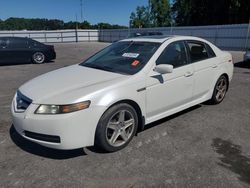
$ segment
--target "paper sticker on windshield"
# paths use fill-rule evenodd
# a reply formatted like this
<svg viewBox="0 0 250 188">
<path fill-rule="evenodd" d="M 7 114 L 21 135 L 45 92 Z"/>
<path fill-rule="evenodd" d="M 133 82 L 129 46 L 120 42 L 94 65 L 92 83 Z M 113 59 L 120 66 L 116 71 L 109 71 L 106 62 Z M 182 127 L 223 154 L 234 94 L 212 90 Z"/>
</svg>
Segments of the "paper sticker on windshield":
<svg viewBox="0 0 250 188">
<path fill-rule="evenodd" d="M 121 56 L 125 57 L 132 58 L 136 58 L 141 54 L 136 53 L 125 53 Z"/>
<path fill-rule="evenodd" d="M 136 60 L 135 60 L 130 64 L 135 67 L 136 66 L 140 64 L 140 61 Z"/>
</svg>

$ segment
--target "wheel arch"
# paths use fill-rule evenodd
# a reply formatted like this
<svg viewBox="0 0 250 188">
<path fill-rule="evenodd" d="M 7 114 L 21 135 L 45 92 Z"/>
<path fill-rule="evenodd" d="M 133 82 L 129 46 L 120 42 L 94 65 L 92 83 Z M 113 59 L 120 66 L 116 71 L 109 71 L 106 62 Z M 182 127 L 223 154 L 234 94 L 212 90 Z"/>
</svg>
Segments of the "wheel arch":
<svg viewBox="0 0 250 188">
<path fill-rule="evenodd" d="M 129 99 L 122 99 L 124 100 L 120 100 L 113 103 L 104 111 L 101 117 L 105 114 L 107 110 L 108 110 L 112 107 L 118 104 L 124 103 L 127 104 L 131 105 L 135 110 L 137 114 L 138 118 L 138 127 L 136 133 L 136 134 L 144 129 L 145 123 L 145 118 L 142 112 L 141 108 L 138 103 L 133 100 Z"/>
<path fill-rule="evenodd" d="M 224 74 L 221 74 L 217 80 L 222 76 L 225 76 L 227 80 L 227 91 L 229 88 L 229 75 L 226 73 L 222 73 Z"/>
</svg>

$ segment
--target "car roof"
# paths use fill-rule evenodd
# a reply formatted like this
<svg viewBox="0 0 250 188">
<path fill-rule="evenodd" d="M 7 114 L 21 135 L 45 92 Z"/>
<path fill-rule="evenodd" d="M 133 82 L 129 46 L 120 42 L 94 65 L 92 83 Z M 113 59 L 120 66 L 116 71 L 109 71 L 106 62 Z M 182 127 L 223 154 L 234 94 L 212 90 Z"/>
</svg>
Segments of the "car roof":
<svg viewBox="0 0 250 188">
<path fill-rule="evenodd" d="M 188 40 L 196 40 L 201 41 L 205 40 L 197 37 L 189 36 L 172 35 L 154 35 L 152 36 L 144 36 L 129 38 L 121 40 L 122 41 L 133 41 L 150 42 L 163 43 L 167 40 L 171 39 Z"/>
<path fill-rule="evenodd" d="M 5 37 L 0 37 L 0 39 L 21 39 L 32 40 L 30 38 L 26 37 L 16 37 L 4 36 Z"/>
</svg>

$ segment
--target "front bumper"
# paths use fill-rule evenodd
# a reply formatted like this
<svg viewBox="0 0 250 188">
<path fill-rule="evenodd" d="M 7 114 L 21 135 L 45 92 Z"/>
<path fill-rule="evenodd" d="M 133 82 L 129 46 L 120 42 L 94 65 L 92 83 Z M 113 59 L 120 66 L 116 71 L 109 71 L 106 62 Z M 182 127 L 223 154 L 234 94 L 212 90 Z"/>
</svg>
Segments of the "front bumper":
<svg viewBox="0 0 250 188">
<path fill-rule="evenodd" d="M 34 113 L 38 106 L 37 104 L 32 104 L 27 108 L 25 112 L 19 113 L 15 111 L 15 97 L 12 103 L 11 113 L 12 111 L 13 124 L 16 130 L 20 135 L 29 140 L 44 146 L 57 149 L 74 149 L 94 145 L 94 140 L 96 127 L 101 116 L 106 109 L 106 107 L 94 107 L 79 111 L 67 114 L 53 115 L 39 115 Z M 54 138 L 58 138 L 56 142 L 54 141 Z M 48 139 L 52 137 L 53 140 Z"/>
</svg>

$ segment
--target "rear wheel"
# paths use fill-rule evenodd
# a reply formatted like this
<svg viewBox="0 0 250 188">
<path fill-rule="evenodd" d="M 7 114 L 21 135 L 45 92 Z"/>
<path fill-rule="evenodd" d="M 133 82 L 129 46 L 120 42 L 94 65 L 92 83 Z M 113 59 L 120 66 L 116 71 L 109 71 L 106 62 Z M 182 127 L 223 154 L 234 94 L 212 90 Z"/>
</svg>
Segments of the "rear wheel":
<svg viewBox="0 0 250 188">
<path fill-rule="evenodd" d="M 41 52 L 35 52 L 32 56 L 32 61 L 36 64 L 41 64 L 45 62 L 45 55 Z"/>
<path fill-rule="evenodd" d="M 223 100 L 225 97 L 226 93 L 228 89 L 228 80 L 226 76 L 224 75 L 223 75 L 217 80 L 214 90 L 213 95 L 210 101 L 214 104 L 218 104 L 223 101 Z"/>
<path fill-rule="evenodd" d="M 101 118 L 98 124 L 95 137 L 95 145 L 104 150 L 108 152 L 113 152 L 121 149 L 127 146 L 132 139 L 136 132 L 138 125 L 138 119 L 137 114 L 133 107 L 125 103 L 121 103 L 114 106 L 107 110 Z"/>
</svg>

